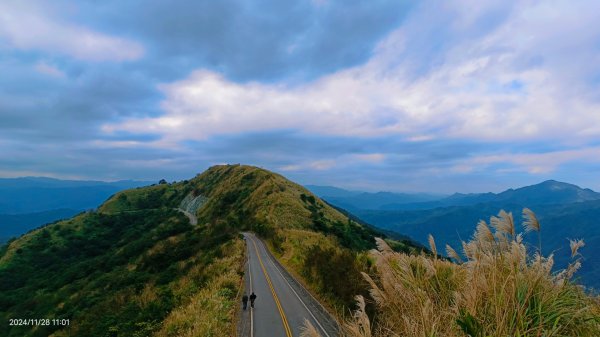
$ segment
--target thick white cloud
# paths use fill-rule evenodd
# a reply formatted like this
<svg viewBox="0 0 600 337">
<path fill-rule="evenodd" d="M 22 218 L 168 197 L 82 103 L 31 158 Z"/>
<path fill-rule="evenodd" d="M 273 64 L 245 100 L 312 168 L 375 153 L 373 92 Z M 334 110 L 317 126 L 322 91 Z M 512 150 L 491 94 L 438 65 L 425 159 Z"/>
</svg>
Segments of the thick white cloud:
<svg viewBox="0 0 600 337">
<path fill-rule="evenodd" d="M 504 141 L 541 140 L 552 139 L 565 144 L 585 143 L 600 136 L 600 100 L 598 96 L 600 69 L 600 30 L 597 25 L 600 3 L 591 1 L 576 3 L 565 1 L 544 2 L 524 1 L 511 5 L 504 2 L 479 4 L 474 8 L 466 4 L 441 7 L 438 2 L 426 2 L 416 10 L 405 24 L 382 41 L 367 64 L 325 76 L 309 83 L 294 85 L 232 82 L 216 73 L 205 70 L 194 71 L 188 78 L 161 86 L 166 97 L 163 103 L 164 115 L 156 118 L 134 119 L 122 123 L 104 126 L 106 131 L 159 132 L 172 141 L 191 139 L 198 140 L 221 134 L 278 129 L 296 129 L 315 134 L 371 136 L 386 134 L 397 134 L 409 140 L 451 138 Z M 486 20 L 498 22 L 489 25 Z"/>
<path fill-rule="evenodd" d="M 3 41 L 11 48 L 40 51 L 52 54 L 65 55 L 81 60 L 96 61 L 123 61 L 139 59 L 143 54 L 144 50 L 140 44 L 129 40 L 100 33 L 79 25 L 63 22 L 47 8 L 38 3 L 30 1 L 13 1 L 9 0 L 0 2 L 0 46 Z"/>
</svg>

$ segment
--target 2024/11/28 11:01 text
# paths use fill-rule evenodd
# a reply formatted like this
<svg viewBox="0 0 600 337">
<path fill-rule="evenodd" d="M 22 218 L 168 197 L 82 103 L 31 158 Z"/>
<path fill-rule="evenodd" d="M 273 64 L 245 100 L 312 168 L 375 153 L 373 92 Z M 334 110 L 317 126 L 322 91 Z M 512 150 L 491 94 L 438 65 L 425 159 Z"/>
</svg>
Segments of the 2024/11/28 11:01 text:
<svg viewBox="0 0 600 337">
<path fill-rule="evenodd" d="M 9 319 L 9 325 L 12 326 L 66 326 L 70 325 L 70 319 L 51 319 L 45 318 L 43 319 Z"/>
</svg>

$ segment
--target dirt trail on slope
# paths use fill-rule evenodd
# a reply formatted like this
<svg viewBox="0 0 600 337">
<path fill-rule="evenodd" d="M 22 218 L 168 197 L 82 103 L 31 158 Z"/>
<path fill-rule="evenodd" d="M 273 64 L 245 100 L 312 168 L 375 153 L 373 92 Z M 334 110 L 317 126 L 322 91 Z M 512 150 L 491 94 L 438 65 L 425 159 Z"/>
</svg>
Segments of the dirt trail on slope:
<svg viewBox="0 0 600 337">
<path fill-rule="evenodd" d="M 196 215 L 197 210 L 202 207 L 207 200 L 207 198 L 201 195 L 195 196 L 191 193 L 184 198 L 177 209 L 189 218 L 191 224 L 195 226 L 198 222 Z"/>
</svg>

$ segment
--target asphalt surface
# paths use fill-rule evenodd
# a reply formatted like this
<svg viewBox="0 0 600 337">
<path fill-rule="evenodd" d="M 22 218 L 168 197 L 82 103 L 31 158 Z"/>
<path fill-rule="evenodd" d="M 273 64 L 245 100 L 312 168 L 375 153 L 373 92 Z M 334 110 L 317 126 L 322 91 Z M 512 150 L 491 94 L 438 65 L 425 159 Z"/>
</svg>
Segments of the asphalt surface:
<svg viewBox="0 0 600 337">
<path fill-rule="evenodd" d="M 323 337 L 331 337 L 338 336 L 338 327 L 336 322 L 323 308 L 275 259 L 266 248 L 263 242 L 252 233 L 244 233 L 248 255 L 248 262 L 246 267 L 245 292 L 249 297 L 253 291 L 257 296 L 254 308 L 250 308 L 250 302 L 246 311 L 242 311 L 239 336 L 262 337 L 286 337 L 299 336 L 306 319 L 310 321 Z"/>
</svg>

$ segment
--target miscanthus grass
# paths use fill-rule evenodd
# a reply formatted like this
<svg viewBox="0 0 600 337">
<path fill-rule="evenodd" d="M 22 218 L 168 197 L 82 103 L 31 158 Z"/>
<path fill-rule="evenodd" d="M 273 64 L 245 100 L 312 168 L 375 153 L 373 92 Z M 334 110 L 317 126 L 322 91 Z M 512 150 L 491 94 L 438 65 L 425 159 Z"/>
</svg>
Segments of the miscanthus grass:
<svg viewBox="0 0 600 337">
<path fill-rule="evenodd" d="M 502 211 L 488 223 L 483 221 L 479 223 L 471 241 L 462 243 L 462 255 L 451 247 L 446 247 L 447 254 L 455 262 L 428 255 L 409 255 L 395 252 L 382 240 L 378 240 L 378 249 L 370 254 L 375 262 L 377 273 L 373 275 L 362 274 L 371 286 L 371 296 L 377 307 L 371 319 L 367 316 L 363 297 L 358 297 L 358 309 L 344 327 L 343 335 L 357 337 L 373 336 L 444 337 L 533 337 L 570 336 L 595 337 L 600 336 L 600 300 L 588 294 L 579 286 L 569 280 L 581 265 L 578 251 L 584 244 L 582 240 L 571 240 L 571 248 L 573 260 L 564 270 L 553 272 L 553 256 L 543 257 L 538 250 L 529 254 L 522 236 L 517 232 L 512 214 Z M 539 232 L 540 225 L 532 211 L 524 210 L 524 222 L 525 232 Z M 429 238 L 432 251 L 437 251 L 434 238 Z"/>
</svg>

